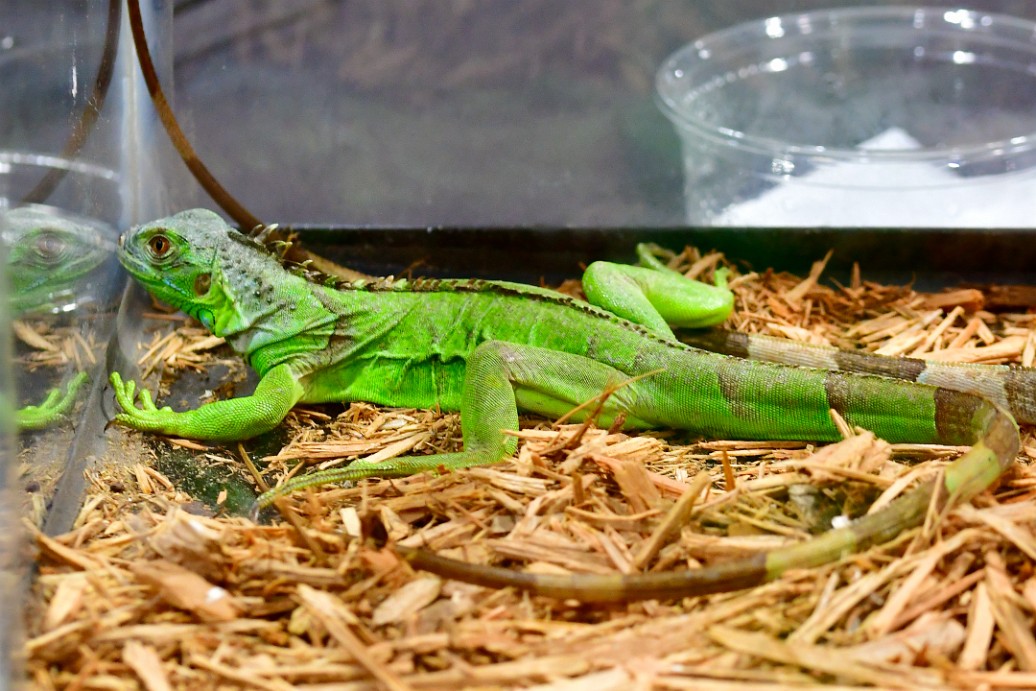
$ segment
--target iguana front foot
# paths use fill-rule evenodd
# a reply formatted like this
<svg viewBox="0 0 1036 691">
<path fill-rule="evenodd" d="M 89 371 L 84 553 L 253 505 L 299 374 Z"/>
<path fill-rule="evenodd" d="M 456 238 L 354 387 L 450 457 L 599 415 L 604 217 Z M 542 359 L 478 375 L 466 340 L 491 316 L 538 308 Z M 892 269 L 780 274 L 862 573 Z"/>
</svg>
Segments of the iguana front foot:
<svg viewBox="0 0 1036 691">
<path fill-rule="evenodd" d="M 124 412 L 117 414 L 114 418 L 114 422 L 142 431 L 165 433 L 171 418 L 178 414 L 169 407 L 158 408 L 154 403 L 150 393 L 146 388 L 141 388 L 138 393 L 136 383 L 133 379 L 124 381 L 119 373 L 113 371 L 108 378 L 114 390 L 116 400 Z"/>
<path fill-rule="evenodd" d="M 16 412 L 16 425 L 19 430 L 37 430 L 45 428 L 52 424 L 72 407 L 77 397 L 79 389 L 90 378 L 86 372 L 78 372 L 69 382 L 64 392 L 59 388 L 51 389 L 43 401 L 38 405 L 32 405 L 26 406 Z"/>
<path fill-rule="evenodd" d="M 176 411 L 169 407 L 157 408 L 148 390 L 141 388 L 138 393 L 135 381 L 123 381 L 119 373 L 113 372 L 110 378 L 117 402 L 124 412 L 114 416 L 114 422 L 142 431 L 209 441 L 234 441 L 248 439 L 274 429 L 301 397 L 303 390 L 289 366 L 284 364 L 274 367 L 263 376 L 252 395 L 207 403 L 195 409 L 184 411 Z"/>
</svg>

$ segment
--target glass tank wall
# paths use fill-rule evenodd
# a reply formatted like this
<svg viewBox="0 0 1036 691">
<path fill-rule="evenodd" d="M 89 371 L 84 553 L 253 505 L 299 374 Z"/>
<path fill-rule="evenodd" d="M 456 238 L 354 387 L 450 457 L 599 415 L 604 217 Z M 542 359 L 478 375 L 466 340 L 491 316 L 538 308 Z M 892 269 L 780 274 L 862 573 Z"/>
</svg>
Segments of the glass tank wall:
<svg viewBox="0 0 1036 691">
<path fill-rule="evenodd" d="M 706 34 L 767 16 L 857 5 L 902 5 L 898 0 L 864 3 L 851 0 L 817 0 L 693 2 L 592 0 L 500 2 L 335 2 L 316 0 L 288 3 L 194 1 L 177 3 L 174 25 L 176 33 L 176 105 L 199 151 L 219 179 L 261 220 L 323 225 L 649 227 L 686 225 L 684 165 L 677 135 L 656 104 L 655 73 L 671 53 Z M 1024 0 L 972 0 L 970 8 L 1036 20 L 1034 5 Z M 833 214 L 826 217 L 831 225 L 854 225 L 852 216 Z M 932 0 L 922 4 L 954 10 L 962 3 Z M 880 123 L 860 135 L 859 142 L 883 132 Z"/>
<path fill-rule="evenodd" d="M 170 160 L 147 93 L 139 79 L 122 1 L 98 0 L 72 3 L 6 0 L 0 6 L 0 176 L 0 247 L 7 290 L 2 294 L 5 334 L 12 333 L 10 358 L 4 351 L 4 365 L 12 364 L 13 382 L 0 375 L 0 391 L 5 407 L 4 421 L 17 440 L 5 445 L 4 508 L 0 557 L 9 570 L 0 594 L 9 603 L 26 572 L 17 568 L 26 551 L 16 542 L 23 515 L 38 526 L 56 515 L 67 530 L 81 505 L 86 463 L 104 447 L 101 395 L 105 378 L 105 351 L 112 334 L 124 282 L 114 257 L 118 229 L 164 212 L 168 176 L 161 167 Z M 171 64 L 171 3 L 143 2 L 144 24 L 154 33 L 157 61 L 166 75 Z M 16 618 L 18 611 L 6 606 L 1 613 Z M 12 630 L 6 621 L 0 624 L 6 635 Z"/>
<path fill-rule="evenodd" d="M 20 589 L 23 570 L 20 540 L 15 538 L 19 515 L 14 498 L 18 494 L 14 484 L 14 470 L 13 461 L 15 454 L 13 446 L 15 397 L 10 367 L 10 342 L 6 337 L 0 340 L 0 592 L 5 596 L 16 593 Z M 12 672 L 10 665 L 21 628 L 16 613 L 6 608 L 0 614 L 0 688 L 8 688 Z M 8 333 L 10 323 L 7 300 L 6 250 L 0 244 L 0 329 L 0 333 Z M 0 213 L 0 235 L 5 231 L 5 219 Z"/>
</svg>

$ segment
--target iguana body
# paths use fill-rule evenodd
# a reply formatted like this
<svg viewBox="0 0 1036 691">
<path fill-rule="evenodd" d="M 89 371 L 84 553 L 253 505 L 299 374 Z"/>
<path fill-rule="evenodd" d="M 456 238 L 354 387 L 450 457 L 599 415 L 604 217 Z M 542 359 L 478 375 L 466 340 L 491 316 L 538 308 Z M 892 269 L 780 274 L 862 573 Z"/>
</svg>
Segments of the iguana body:
<svg viewBox="0 0 1036 691">
<path fill-rule="evenodd" d="M 540 288 L 502 282 L 430 280 L 331 288 L 315 285 L 282 269 L 276 259 L 207 211 L 190 211 L 136 228 L 121 242 L 120 260 L 153 294 L 193 315 L 242 354 L 262 378 L 252 396 L 211 403 L 185 413 L 156 408 L 145 390 L 137 407 L 134 384 L 111 375 L 122 413 L 115 419 L 137 429 L 202 439 L 237 440 L 272 429 L 296 403 L 362 400 L 393 406 L 430 407 L 461 411 L 463 452 L 401 458 L 374 465 L 356 461 L 348 468 L 305 476 L 287 487 L 375 476 L 393 476 L 497 462 L 515 449 L 515 440 L 501 431 L 517 428 L 519 408 L 554 418 L 612 389 L 597 419 L 606 426 L 621 415 L 629 427 L 679 428 L 721 438 L 838 440 L 829 409 L 891 441 L 972 444 L 972 449 L 948 467 L 939 487 L 926 484 L 870 517 L 806 543 L 747 560 L 692 571 L 625 577 L 533 575 L 445 560 L 422 552 L 406 554 L 415 564 L 488 585 L 517 585 L 539 593 L 593 600 L 671 597 L 744 587 L 776 577 L 785 570 L 827 562 L 868 544 L 884 541 L 921 522 L 934 494 L 967 499 L 991 485 L 1013 460 L 1020 446 L 1015 421 L 996 404 L 975 395 L 880 377 L 754 362 L 697 349 L 677 342 L 666 324 L 697 327 L 722 320 L 731 308 L 730 292 L 689 281 L 672 272 L 597 263 L 588 269 L 586 294 L 609 308 L 596 307 Z M 714 304 L 700 308 L 693 302 L 703 297 Z"/>
<path fill-rule="evenodd" d="M 6 251 L 6 266 L 9 279 L 9 302 L 14 318 L 67 313 L 78 309 L 85 293 L 85 281 L 112 254 L 112 240 L 107 238 L 101 225 L 90 219 L 58 214 L 42 207 L 27 206 L 3 212 L 2 225 L 2 243 Z M 85 371 L 75 372 L 63 388 L 52 388 L 39 404 L 26 406 L 16 411 L 16 423 L 19 430 L 35 430 L 48 427 L 71 408 L 83 383 L 89 378 Z"/>
</svg>

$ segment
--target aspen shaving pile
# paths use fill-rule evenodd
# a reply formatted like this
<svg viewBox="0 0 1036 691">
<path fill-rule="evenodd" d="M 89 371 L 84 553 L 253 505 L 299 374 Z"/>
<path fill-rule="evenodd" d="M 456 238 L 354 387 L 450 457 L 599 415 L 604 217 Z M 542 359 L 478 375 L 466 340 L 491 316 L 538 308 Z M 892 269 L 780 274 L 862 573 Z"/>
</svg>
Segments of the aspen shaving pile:
<svg viewBox="0 0 1036 691">
<path fill-rule="evenodd" d="M 451 473 L 319 488 L 292 496 L 262 525 L 200 505 L 142 459 L 116 478 L 98 472 L 73 532 L 52 539 L 35 533 L 39 568 L 28 608 L 25 674 L 38 689 L 425 689 L 458 687 L 564 689 L 787 689 L 825 684 L 837 688 L 1036 688 L 1036 475 L 1033 430 L 1023 429 L 1023 456 L 995 490 L 894 541 L 830 566 L 795 572 L 757 589 L 678 601 L 592 606 L 470 586 L 413 571 L 387 545 L 425 546 L 449 556 L 543 572 L 611 573 L 690 568 L 808 538 L 844 514 L 856 516 L 895 497 L 961 452 L 958 448 L 887 444 L 864 430 L 849 430 L 838 444 L 701 441 L 668 431 L 643 435 L 524 419 L 518 454 L 502 464 Z M 826 283 L 821 260 L 807 278 L 769 272 L 734 274 L 737 309 L 727 328 L 889 354 L 977 362 L 1034 362 L 1036 314 L 987 311 L 989 292 L 971 287 L 933 294 L 865 282 L 857 271 L 845 287 Z M 373 455 L 377 458 L 459 448 L 458 416 L 355 404 L 296 410 L 289 419 L 294 438 L 265 462 L 264 481 L 273 484 L 304 462 L 308 471 Z M 193 368 L 228 354 L 196 330 L 152 342 L 151 356 L 176 360 L 169 343 L 183 343 L 181 363 Z M 671 265 L 706 281 L 724 258 L 686 250 Z M 196 461 L 241 464 L 246 447 L 202 447 Z"/>
</svg>

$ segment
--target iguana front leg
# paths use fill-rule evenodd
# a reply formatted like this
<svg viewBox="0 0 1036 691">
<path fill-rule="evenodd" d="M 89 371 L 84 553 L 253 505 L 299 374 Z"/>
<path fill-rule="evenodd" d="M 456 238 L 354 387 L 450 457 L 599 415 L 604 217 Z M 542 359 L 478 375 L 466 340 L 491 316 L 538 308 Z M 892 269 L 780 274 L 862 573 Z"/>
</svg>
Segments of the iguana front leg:
<svg viewBox="0 0 1036 691">
<path fill-rule="evenodd" d="M 178 412 L 169 407 L 157 408 L 146 388 L 139 391 L 139 408 L 136 401 L 136 384 L 132 380 L 124 382 L 116 371 L 111 374 L 110 379 L 117 400 L 124 412 L 115 416 L 115 422 L 137 430 L 204 440 L 222 441 L 246 439 L 263 433 L 276 427 L 303 395 L 303 388 L 288 364 L 275 366 L 263 376 L 252 395 L 204 404 L 196 409 Z"/>
<path fill-rule="evenodd" d="M 78 372 L 69 382 L 63 393 L 60 387 L 51 389 L 40 404 L 26 406 L 16 411 L 16 424 L 18 430 L 38 430 L 48 427 L 69 410 L 75 401 L 80 388 L 90 378 L 86 372 Z"/>
<path fill-rule="evenodd" d="M 444 471 L 496 463 L 516 451 L 517 439 L 504 431 L 518 429 L 518 408 L 552 418 L 560 416 L 629 380 L 622 372 L 602 363 L 582 356 L 536 347 L 498 341 L 489 341 L 480 345 L 468 360 L 460 410 L 464 450 L 460 452 L 396 458 L 373 464 L 358 460 L 346 467 L 311 473 L 294 479 L 260 496 L 256 503 L 256 509 L 269 505 L 276 498 L 305 487 L 376 477 L 403 477 L 426 471 Z M 633 406 L 631 390 L 620 388 L 609 397 L 600 412 L 599 422 L 608 426 L 621 411 L 632 426 L 649 427 L 650 423 L 629 413 Z"/>
</svg>

